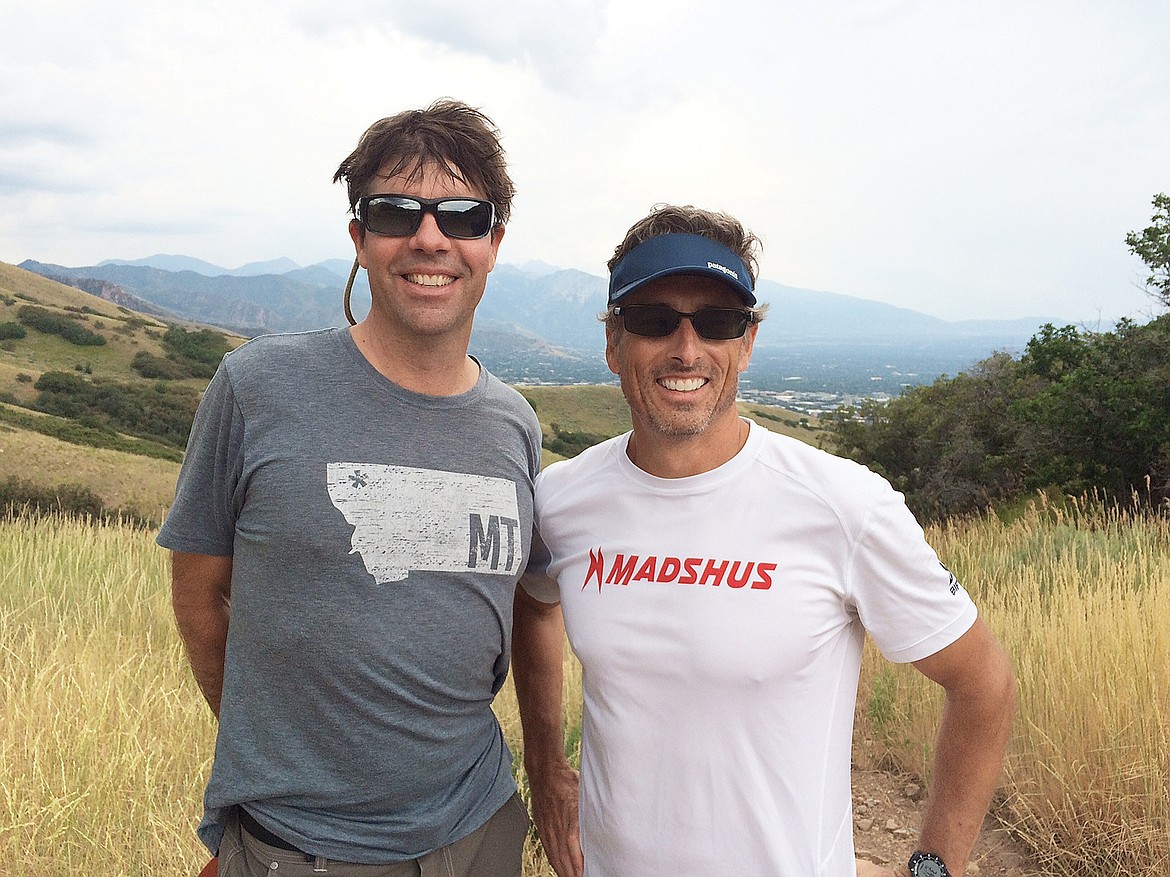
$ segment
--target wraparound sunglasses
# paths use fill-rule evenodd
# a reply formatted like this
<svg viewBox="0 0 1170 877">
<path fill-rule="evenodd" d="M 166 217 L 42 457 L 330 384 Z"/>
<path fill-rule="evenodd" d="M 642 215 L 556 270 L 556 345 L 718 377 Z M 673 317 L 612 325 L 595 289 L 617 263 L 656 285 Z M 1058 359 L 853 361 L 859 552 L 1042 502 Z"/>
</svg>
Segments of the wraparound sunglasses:
<svg viewBox="0 0 1170 877">
<path fill-rule="evenodd" d="M 642 336 L 659 338 L 671 335 L 678 327 L 684 317 L 689 319 L 696 333 L 706 340 L 729 340 L 742 337 L 751 323 L 755 321 L 755 316 L 750 310 L 743 308 L 704 307 L 690 313 L 678 311 L 666 304 L 635 304 L 613 307 L 613 313 L 621 318 L 625 329 L 631 333 Z"/>
<path fill-rule="evenodd" d="M 455 197 L 430 199 L 396 194 L 376 194 L 363 197 L 358 201 L 357 218 L 368 231 L 378 235 L 393 237 L 407 237 L 417 232 L 425 214 L 433 215 L 440 231 L 450 239 L 473 240 L 485 237 L 496 223 L 495 207 L 489 200 Z"/>
</svg>

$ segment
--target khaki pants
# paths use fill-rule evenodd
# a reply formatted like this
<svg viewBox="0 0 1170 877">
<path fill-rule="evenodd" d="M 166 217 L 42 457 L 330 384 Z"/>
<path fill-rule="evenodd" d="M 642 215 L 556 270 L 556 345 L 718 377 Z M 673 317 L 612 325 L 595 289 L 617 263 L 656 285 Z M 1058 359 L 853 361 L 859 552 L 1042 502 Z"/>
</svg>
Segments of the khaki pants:
<svg viewBox="0 0 1170 877">
<path fill-rule="evenodd" d="M 523 846 L 530 826 L 526 807 L 517 793 L 481 827 L 466 837 L 417 859 L 386 865 L 352 864 L 323 859 L 306 861 L 305 856 L 265 844 L 242 829 L 235 815 L 228 823 L 219 851 L 218 877 L 319 877 L 326 874 L 336 877 L 520 877 Z"/>
</svg>

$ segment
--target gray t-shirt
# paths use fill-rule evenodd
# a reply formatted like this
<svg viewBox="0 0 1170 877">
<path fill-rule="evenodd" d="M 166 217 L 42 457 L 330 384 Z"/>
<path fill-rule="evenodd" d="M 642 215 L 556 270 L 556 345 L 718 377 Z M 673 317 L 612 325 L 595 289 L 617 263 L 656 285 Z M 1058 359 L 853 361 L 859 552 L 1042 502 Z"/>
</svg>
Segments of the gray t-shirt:
<svg viewBox="0 0 1170 877">
<path fill-rule="evenodd" d="M 417 395 L 388 381 L 360 354 L 347 329 L 259 337 L 226 356 L 204 397 L 192 430 L 175 500 L 157 541 L 170 550 L 233 557 L 231 612 L 219 730 L 200 837 L 216 851 L 230 807 L 242 803 L 268 828 L 306 850 L 338 860 L 378 864 L 412 858 L 462 838 L 484 823 L 514 793 L 510 754 L 490 706 L 508 671 L 513 594 L 530 546 L 533 482 L 540 465 L 540 431 L 534 413 L 523 397 L 481 368 L 475 388 L 454 398 Z"/>
</svg>

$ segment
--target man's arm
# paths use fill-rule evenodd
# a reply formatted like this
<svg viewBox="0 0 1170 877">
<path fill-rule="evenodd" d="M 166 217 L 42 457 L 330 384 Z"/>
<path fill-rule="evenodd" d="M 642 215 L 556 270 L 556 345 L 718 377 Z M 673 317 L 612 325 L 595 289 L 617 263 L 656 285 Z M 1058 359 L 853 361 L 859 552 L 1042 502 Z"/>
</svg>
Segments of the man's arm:
<svg viewBox="0 0 1170 877">
<path fill-rule="evenodd" d="M 215 716 L 219 718 L 230 607 L 232 557 L 172 552 L 172 603 L 180 635 L 185 645 L 196 681 Z"/>
<path fill-rule="evenodd" d="M 969 631 L 942 651 L 914 663 L 919 671 L 943 687 L 946 693 L 943 714 L 936 741 L 931 789 L 919 836 L 919 849 L 940 856 L 954 877 L 961 877 L 998 784 L 1015 708 L 1016 684 L 1010 662 L 982 620 L 977 620 Z"/>
<path fill-rule="evenodd" d="M 939 855 L 953 877 L 962 877 L 998 782 L 1015 707 L 1015 679 L 1009 661 L 983 622 L 978 619 L 968 632 L 940 652 L 913 663 L 919 671 L 942 686 L 947 694 L 936 742 L 932 787 L 919 835 L 918 849 Z M 910 872 L 904 863 L 890 868 L 859 859 L 856 863 L 856 877 L 904 877 Z"/>
<path fill-rule="evenodd" d="M 563 707 L 562 703 L 564 628 L 560 605 L 544 603 L 528 595 L 521 586 L 517 586 L 514 608 L 512 668 L 524 739 L 524 763 L 532 794 L 534 820 L 542 843 L 551 865 L 560 877 L 582 877 L 583 867 L 578 822 L 578 773 L 570 765 L 564 751 Z"/>
</svg>

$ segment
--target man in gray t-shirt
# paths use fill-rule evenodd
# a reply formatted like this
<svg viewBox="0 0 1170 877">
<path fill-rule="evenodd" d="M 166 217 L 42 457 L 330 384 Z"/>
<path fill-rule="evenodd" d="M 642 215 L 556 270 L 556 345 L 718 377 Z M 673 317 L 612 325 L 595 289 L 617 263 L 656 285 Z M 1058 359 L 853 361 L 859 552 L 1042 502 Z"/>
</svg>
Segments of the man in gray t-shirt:
<svg viewBox="0 0 1170 877">
<path fill-rule="evenodd" d="M 529 404 L 467 355 L 473 317 L 504 233 L 513 191 L 493 124 L 462 103 L 444 101 L 374 123 L 334 176 L 348 185 L 357 262 L 368 271 L 373 301 L 369 316 L 350 328 L 257 338 L 225 357 L 196 415 L 175 501 L 157 541 L 173 551 L 173 608 L 198 682 L 220 725 L 199 835 L 215 854 L 220 875 L 343 873 L 348 875 L 449 874 L 517 876 L 528 820 L 512 779 L 511 758 L 490 704 L 507 677 L 514 587 L 528 557 L 532 519 L 532 486 L 540 460 L 540 430 Z"/>
</svg>

